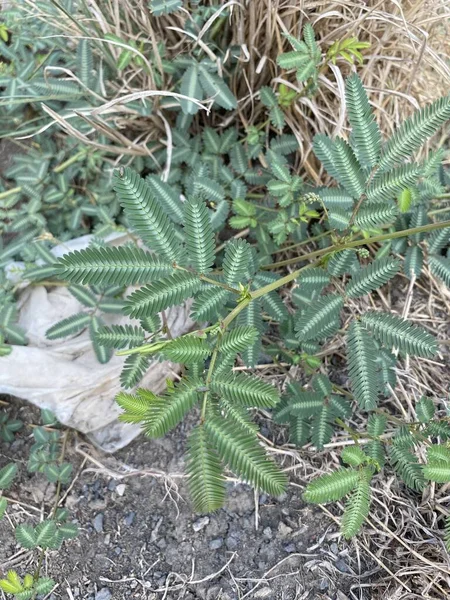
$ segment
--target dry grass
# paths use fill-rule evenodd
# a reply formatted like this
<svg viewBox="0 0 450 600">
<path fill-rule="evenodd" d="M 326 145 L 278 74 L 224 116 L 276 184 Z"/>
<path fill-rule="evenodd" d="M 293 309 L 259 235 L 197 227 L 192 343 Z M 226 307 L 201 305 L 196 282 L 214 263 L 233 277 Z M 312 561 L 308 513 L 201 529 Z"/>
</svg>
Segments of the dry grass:
<svg viewBox="0 0 450 600">
<path fill-rule="evenodd" d="M 450 3 L 445 0 L 314 1 L 286 0 L 231 0 L 222 5 L 232 13 L 217 33 L 217 44 L 239 45 L 241 68 L 231 87 L 239 100 L 238 110 L 230 113 L 209 115 L 201 111 L 195 120 L 199 128 L 208 121 L 219 127 L 239 122 L 245 127 L 266 120 L 257 101 L 258 90 L 263 85 L 282 83 L 296 89 L 297 83 L 292 73 L 280 73 L 276 66 L 276 55 L 289 49 L 282 35 L 284 31 L 299 36 L 304 22 L 313 23 L 323 51 L 336 40 L 353 35 L 371 43 L 364 65 L 358 69 L 375 108 L 378 121 L 386 135 L 415 108 L 448 93 L 450 78 Z M 437 535 L 450 498 L 447 487 L 428 489 L 419 504 L 393 476 L 376 485 L 371 516 L 362 536 L 355 543 L 355 548 L 381 569 L 372 585 L 372 598 L 406 599 L 425 598 L 440 600 L 450 596 L 450 562 L 441 540 Z M 155 55 L 149 75 L 142 70 L 130 69 L 103 95 L 104 102 L 143 92 L 155 93 L 160 60 L 156 43 L 165 40 L 169 58 L 202 45 L 202 35 L 216 23 L 209 21 L 194 40 L 186 32 L 187 12 L 157 19 L 150 15 L 144 0 L 90 0 L 88 13 L 82 20 L 58 19 L 61 34 L 74 39 L 88 35 L 94 38 L 111 32 L 123 38 L 151 42 Z M 300 98 L 287 115 L 288 127 L 299 141 L 298 168 L 318 182 L 321 175 L 311 152 L 311 138 L 319 131 L 330 135 L 345 134 L 346 128 L 343 82 L 352 67 L 341 62 L 322 73 L 319 92 L 314 99 Z M 450 293 L 428 275 L 413 283 L 396 280 L 396 295 L 378 296 L 380 306 L 389 306 L 413 320 L 437 333 L 441 341 L 448 343 Z M 167 140 L 170 126 L 157 111 L 144 120 L 120 101 L 103 114 L 93 118 L 93 125 L 114 137 L 115 154 L 146 155 L 148 140 Z M 423 393 L 447 399 L 449 384 L 448 353 L 434 361 L 404 361 L 399 372 L 399 385 L 386 407 L 407 422 L 415 421 L 414 403 Z M 287 468 L 298 477 L 300 487 L 316 475 L 338 465 L 338 448 L 353 441 L 344 432 L 330 443 L 325 452 L 299 451 L 289 446 L 273 447 L 272 451 L 284 457 Z M 165 75 L 162 88 L 171 92 L 176 82 Z M 351 594 L 357 600 L 366 584 L 358 584 Z M 360 313 L 364 306 L 355 302 L 348 307 L 351 312 Z M 111 45 L 110 52 L 117 57 L 121 49 Z M 352 425 L 363 431 L 364 424 L 361 419 Z M 229 55 L 219 68 L 229 69 Z M 82 141 L 96 146 L 95 136 Z M 277 379 L 285 377 L 278 372 Z"/>
<path fill-rule="evenodd" d="M 100 1 L 81 4 L 87 7 L 84 16 L 71 19 L 60 14 L 55 23 L 69 41 L 87 36 L 117 59 L 123 49 L 115 43 L 98 40 L 110 32 L 124 39 L 150 43 L 154 54 L 153 61 L 143 56 L 150 70 L 149 74 L 134 66 L 125 71 L 122 80 L 112 82 L 101 98 L 105 102 L 122 99 L 106 112 L 92 119 L 93 126 L 112 139 L 116 154 L 146 155 L 148 140 L 167 140 L 167 124 L 157 110 L 148 118 L 141 117 L 128 107 L 126 98 L 131 94 L 148 95 L 158 104 L 156 79 L 163 77 L 159 88 L 173 93 L 176 82 L 166 74 L 161 74 L 158 42 L 165 41 L 168 60 L 201 46 L 219 66 L 219 71 L 228 71 L 232 57 L 230 50 L 223 61 L 202 40 L 206 32 L 223 20 L 214 37 L 218 47 L 238 47 L 239 72 L 232 79 L 231 86 L 239 101 L 238 110 L 209 116 L 204 111 L 196 117 L 198 126 L 209 120 L 219 127 L 238 122 L 244 127 L 265 121 L 256 97 L 261 86 L 282 83 L 301 91 L 293 73 L 281 73 L 275 64 L 278 54 L 291 48 L 283 36 L 284 31 L 299 37 L 306 21 L 312 22 L 323 52 L 335 41 L 352 35 L 371 43 L 364 65 L 358 69 L 376 110 L 377 117 L 384 132 L 389 135 L 395 125 L 414 109 L 447 93 L 450 81 L 450 69 L 447 58 L 450 54 L 450 4 L 445 0 L 411 0 L 351 1 L 233 0 L 222 3 L 221 8 L 229 12 L 229 18 L 217 12 L 194 37 L 186 31 L 186 23 L 192 17 L 184 10 L 173 15 L 156 18 L 151 15 L 144 0 L 104 0 Z M 330 65 L 321 76 L 320 92 L 313 98 L 299 98 L 287 115 L 288 127 L 299 141 L 299 167 L 318 181 L 317 165 L 311 154 L 311 139 L 318 131 L 333 135 L 345 133 L 345 101 L 343 91 L 343 79 L 353 68 L 341 60 L 336 66 Z M 78 136 L 82 142 L 98 146 L 95 137 Z M 36 3 L 32 0 L 24 0 L 24 5 L 31 10 Z M 68 131 L 69 123 L 59 120 L 61 126 Z M 41 13 L 40 18 L 47 20 L 55 18 Z"/>
</svg>

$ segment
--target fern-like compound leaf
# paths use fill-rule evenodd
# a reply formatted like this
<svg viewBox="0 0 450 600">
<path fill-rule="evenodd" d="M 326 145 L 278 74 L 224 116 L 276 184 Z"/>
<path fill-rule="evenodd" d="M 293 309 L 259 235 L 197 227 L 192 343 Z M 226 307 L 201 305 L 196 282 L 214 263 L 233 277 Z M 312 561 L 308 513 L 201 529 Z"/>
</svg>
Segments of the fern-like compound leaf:
<svg viewBox="0 0 450 600">
<path fill-rule="evenodd" d="M 279 395 L 277 389 L 273 386 L 253 376 L 242 373 L 235 374 L 229 374 L 216 377 L 211 381 L 211 388 L 219 397 L 223 397 L 232 403 L 244 406 L 263 408 L 275 406 L 279 400 Z"/>
<path fill-rule="evenodd" d="M 348 297 L 356 298 L 368 294 L 384 285 L 398 273 L 400 267 L 400 263 L 398 259 L 390 257 L 385 257 L 374 261 L 354 274 L 351 280 L 347 285 L 345 290 Z"/>
<path fill-rule="evenodd" d="M 346 92 L 347 108 L 349 121 L 352 127 L 351 140 L 351 144 L 361 165 L 364 167 L 373 168 L 377 163 L 380 154 L 381 144 L 381 135 L 369 103 L 368 98 L 360 79 L 355 73 L 346 80 Z"/>
<path fill-rule="evenodd" d="M 117 349 L 120 349 L 128 347 L 134 347 L 143 344 L 145 337 L 145 332 L 139 327 L 128 324 L 124 325 L 118 325 L 104 326 L 99 329 L 97 333 L 97 339 L 99 343 L 105 346 Z"/>
<path fill-rule="evenodd" d="M 158 177 L 154 175 L 148 175 L 145 180 L 151 190 L 168 216 L 175 222 L 179 224 L 183 223 L 184 217 L 183 205 L 175 188 Z"/>
<path fill-rule="evenodd" d="M 320 410 L 318 410 L 314 419 L 313 420 L 311 430 L 311 441 L 317 450 L 321 450 L 331 440 L 333 433 L 332 421 L 334 420 L 334 416 L 329 404 L 323 404 Z"/>
<path fill-rule="evenodd" d="M 188 485 L 195 510 L 201 513 L 207 513 L 221 508 L 225 499 L 225 480 L 222 471 L 220 460 L 208 437 L 208 433 L 205 429 L 204 425 L 199 425 L 192 432 L 189 438 L 188 447 L 188 456 L 186 469 L 188 478 Z"/>
<path fill-rule="evenodd" d="M 423 252 L 420 246 L 416 245 L 408 247 L 405 254 L 404 269 L 405 274 L 410 280 L 414 274 L 415 277 L 420 277 L 422 271 L 423 263 Z"/>
<path fill-rule="evenodd" d="M 360 476 L 355 488 L 351 493 L 346 503 L 341 525 L 341 530 L 345 538 L 349 539 L 358 533 L 365 519 L 369 515 L 370 499 L 370 484 L 366 477 Z"/>
<path fill-rule="evenodd" d="M 353 272 L 354 267 L 358 265 L 357 255 L 355 251 L 351 249 L 346 249 L 341 251 L 340 251 L 333 254 L 328 262 L 327 269 L 330 274 L 334 276 L 339 276 Z"/>
<path fill-rule="evenodd" d="M 336 179 L 338 172 L 334 152 L 335 146 L 333 141 L 327 136 L 323 134 L 318 134 L 314 136 L 313 143 L 313 150 L 315 155 L 322 164 L 330 176 Z"/>
<path fill-rule="evenodd" d="M 411 186 L 416 183 L 420 170 L 420 166 L 413 164 L 408 164 L 381 174 L 378 177 L 376 176 L 373 182 L 367 189 L 367 197 L 370 202 L 385 202 L 396 197 L 402 190 Z"/>
<path fill-rule="evenodd" d="M 204 201 L 191 198 L 184 203 L 184 229 L 186 236 L 186 246 L 192 267 L 198 272 L 203 274 L 210 271 L 215 259 L 215 241 L 207 207 Z"/>
<path fill-rule="evenodd" d="M 432 465 L 428 464 L 423 467 L 423 474 L 425 479 L 439 483 L 450 483 L 450 464 Z"/>
<path fill-rule="evenodd" d="M 450 466 L 450 449 L 448 446 L 441 444 L 434 444 L 427 447 L 427 460 L 429 465 L 434 465 L 438 466 L 441 465 Z"/>
<path fill-rule="evenodd" d="M 388 170 L 396 163 L 401 162 L 409 157 L 427 140 L 436 132 L 438 128 L 450 118 L 450 97 L 446 96 L 423 108 L 417 111 L 400 126 L 382 149 L 381 159 L 379 163 L 380 170 Z"/>
<path fill-rule="evenodd" d="M 217 286 L 212 286 L 197 294 L 192 306 L 191 318 L 196 321 L 200 322 L 207 321 L 211 321 L 217 318 L 223 311 L 232 294 L 225 289 Z"/>
<path fill-rule="evenodd" d="M 417 457 L 406 447 L 393 444 L 389 450 L 390 462 L 399 476 L 407 486 L 416 491 L 422 491 L 425 486 L 425 482 L 422 467 L 418 462 Z"/>
<path fill-rule="evenodd" d="M 308 502 L 319 504 L 340 500 L 352 490 L 358 483 L 360 476 L 357 470 L 350 468 L 342 468 L 330 474 L 323 475 L 309 483 L 302 497 Z"/>
<path fill-rule="evenodd" d="M 205 360 L 211 352 L 210 347 L 204 339 L 198 337 L 186 335 L 175 339 L 168 342 L 161 351 L 164 356 L 165 357 L 175 362 L 185 364 L 193 364 Z"/>
<path fill-rule="evenodd" d="M 336 188 L 323 188 L 318 191 L 318 193 L 327 208 L 332 209 L 339 208 L 345 210 L 349 210 L 353 207 L 354 203 L 353 197 L 337 186 Z"/>
<path fill-rule="evenodd" d="M 294 392 L 291 403 L 289 405 L 289 412 L 290 414 L 304 418 L 318 413 L 322 408 L 324 403 L 323 400 L 323 395 L 321 392 L 299 391 L 290 384 L 289 389 Z"/>
<path fill-rule="evenodd" d="M 439 256 L 433 255 L 429 257 L 429 264 L 432 274 L 439 278 L 444 282 L 446 286 L 450 288 L 450 258 Z"/>
<path fill-rule="evenodd" d="M 98 338 L 98 333 L 100 329 L 104 326 L 104 324 L 100 317 L 93 315 L 91 318 L 89 329 L 90 337 L 95 354 L 98 361 L 102 364 L 106 364 L 111 358 L 113 353 L 111 348 L 102 344 Z"/>
<path fill-rule="evenodd" d="M 432 399 L 423 396 L 419 401 L 416 406 L 416 412 L 418 420 L 422 423 L 426 423 L 430 421 L 434 416 L 435 412 L 435 408 Z"/>
<path fill-rule="evenodd" d="M 233 239 L 226 245 L 223 263 L 223 270 L 226 283 L 231 286 L 236 285 L 244 280 L 244 276 L 247 270 L 251 257 L 251 247 L 245 240 L 237 239 Z"/>
<path fill-rule="evenodd" d="M 286 489 L 287 479 L 274 462 L 269 459 L 255 436 L 240 428 L 233 422 L 224 420 L 218 417 L 211 417 L 205 421 L 205 426 L 212 444 L 216 449 L 223 463 L 228 465 L 233 472 L 245 481 L 271 495 L 279 495 Z"/>
<path fill-rule="evenodd" d="M 128 221 L 133 229 L 138 233 L 146 245 L 152 250 L 172 262 L 177 260 L 181 254 L 181 247 L 176 235 L 175 228 L 153 194 L 148 184 L 134 171 L 127 167 L 115 172 L 115 189 Z"/>
<path fill-rule="evenodd" d="M 393 204 L 389 205 L 384 202 L 379 203 L 363 204 L 355 216 L 354 224 L 361 229 L 366 230 L 394 222 L 397 216 L 398 212 L 397 206 Z"/>
<path fill-rule="evenodd" d="M 257 330 L 259 334 L 252 345 L 248 345 L 242 352 L 242 359 L 245 365 L 249 367 L 254 367 L 257 363 L 261 353 L 261 337 L 264 327 L 262 316 L 262 309 L 260 300 L 252 300 L 248 306 L 240 313 L 237 322 L 239 326 L 248 326 Z"/>
<path fill-rule="evenodd" d="M 143 429 L 146 435 L 152 438 L 161 437 L 179 424 L 189 410 L 191 410 L 198 398 L 198 393 L 197 388 L 202 384 L 197 380 L 183 379 L 177 386 L 168 390 L 165 395 L 159 397 L 153 395 L 149 396 L 150 402 L 150 406 L 145 416 L 143 423 Z M 140 395 L 146 396 L 147 390 L 139 390 Z"/>
<path fill-rule="evenodd" d="M 201 282 L 197 275 L 186 272 L 176 272 L 175 274 L 143 287 L 131 294 L 127 299 L 125 303 L 124 312 L 133 318 L 141 318 L 156 314 L 167 308 L 181 303 L 190 297 L 196 291 L 201 287 Z"/>
<path fill-rule="evenodd" d="M 433 231 L 428 239 L 428 249 L 430 254 L 439 254 L 440 251 L 447 246 L 450 240 L 450 228 L 448 227 Z"/>
<path fill-rule="evenodd" d="M 80 80 L 84 83 L 87 88 L 90 88 L 92 81 L 93 59 L 92 51 L 90 44 L 90 40 L 86 39 L 82 39 L 78 42 L 77 51 L 77 66 L 78 76 Z"/>
<path fill-rule="evenodd" d="M 436 339 L 423 328 L 415 325 L 395 315 L 369 311 L 363 315 L 361 321 L 366 328 L 370 330 L 377 339 L 386 346 L 398 348 L 401 353 L 429 358 L 435 355 L 437 351 L 437 344 Z"/>
<path fill-rule="evenodd" d="M 322 339 L 324 328 L 338 321 L 340 311 L 343 305 L 343 300 L 341 296 L 333 294 L 329 294 L 321 298 L 316 302 L 305 310 L 296 323 L 295 328 L 299 341 Z"/>
<path fill-rule="evenodd" d="M 347 336 L 347 354 L 350 380 L 353 394 L 360 407 L 364 410 L 371 410 L 376 408 L 378 396 L 376 353 L 376 347 L 370 335 L 358 321 L 352 321 L 349 328 Z"/>
<path fill-rule="evenodd" d="M 220 350 L 227 354 L 237 354 L 245 350 L 248 346 L 253 344 L 256 340 L 259 334 L 258 330 L 250 326 L 238 326 L 226 333 L 225 333 L 220 343 Z"/>
<path fill-rule="evenodd" d="M 124 286 L 153 281 L 173 272 L 173 268 L 171 264 L 142 249 L 124 246 L 118 247 L 88 248 L 66 254 L 58 260 L 58 278 L 78 284 L 105 285 L 103 286 L 115 285 Z"/>
<path fill-rule="evenodd" d="M 341 456 L 342 461 L 348 465 L 354 467 L 356 467 L 366 462 L 367 458 L 366 454 L 363 451 L 359 446 L 348 446 L 342 451 Z"/>
<path fill-rule="evenodd" d="M 144 420 L 156 396 L 147 390 L 138 389 L 135 395 L 123 392 L 120 392 L 115 399 L 117 403 L 123 411 L 119 416 L 119 420 L 130 423 L 139 423 Z"/>
<path fill-rule="evenodd" d="M 358 162 L 350 145 L 344 139 L 338 138 L 334 141 L 333 156 L 333 162 L 335 170 L 335 178 L 352 197 L 359 198 L 362 194 L 364 190 L 365 182 L 364 174 Z"/>
<path fill-rule="evenodd" d="M 0 490 L 5 490 L 9 488 L 12 483 L 18 472 L 18 468 L 17 465 L 13 463 L 10 463 L 0 469 Z"/>
<path fill-rule="evenodd" d="M 219 407 L 225 419 L 230 419 L 236 422 L 238 426 L 252 434 L 256 435 L 258 431 L 258 425 L 252 420 L 249 408 L 237 405 L 224 398 L 220 398 Z"/>
<path fill-rule="evenodd" d="M 84 313 L 77 313 L 60 321 L 47 330 L 46 337 L 50 340 L 58 339 L 79 333 L 88 326 L 92 318 L 90 314 Z"/>
</svg>

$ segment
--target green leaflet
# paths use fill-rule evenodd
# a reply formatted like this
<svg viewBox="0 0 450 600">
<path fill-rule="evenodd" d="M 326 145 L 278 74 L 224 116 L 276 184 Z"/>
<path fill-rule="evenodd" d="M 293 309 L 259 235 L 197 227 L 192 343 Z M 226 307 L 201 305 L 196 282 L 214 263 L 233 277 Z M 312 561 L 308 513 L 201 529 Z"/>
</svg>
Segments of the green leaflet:
<svg viewBox="0 0 450 600">
<path fill-rule="evenodd" d="M 358 76 L 354 74 L 346 80 L 346 96 L 348 116 L 352 128 L 351 139 L 351 144 L 360 163 L 363 167 L 373 168 L 377 164 L 380 153 L 381 145 L 381 135 L 368 101 L 367 95 Z"/>
<path fill-rule="evenodd" d="M 186 335 L 172 340 L 165 344 L 161 351 L 165 357 L 175 362 L 186 364 L 192 364 L 206 359 L 211 352 L 210 347 L 204 339 L 198 337 Z"/>
<path fill-rule="evenodd" d="M 191 410 L 198 398 L 197 388 L 201 385 L 201 381 L 184 379 L 175 387 L 168 390 L 164 396 L 159 397 L 152 394 L 145 390 L 139 390 L 140 395 L 149 399 L 150 405 L 143 422 L 143 429 L 146 435 L 152 438 L 161 437 L 176 426 L 184 417 L 189 410 Z"/>
<path fill-rule="evenodd" d="M 186 272 L 176 272 L 175 274 L 152 284 L 145 286 L 134 292 L 128 297 L 125 303 L 124 312 L 133 318 L 140 318 L 150 316 L 160 312 L 165 309 L 175 305 L 180 304 L 191 296 L 196 291 L 201 287 L 201 282 L 196 275 Z"/>
<path fill-rule="evenodd" d="M 216 319 L 218 315 L 222 314 L 227 301 L 231 298 L 232 294 L 227 290 L 217 286 L 212 286 L 197 294 L 192 306 L 191 318 L 196 321 L 200 322 L 209 321 Z"/>
<path fill-rule="evenodd" d="M 245 365 L 253 368 L 257 363 L 261 353 L 261 335 L 264 329 L 264 326 L 262 318 L 262 311 L 261 302 L 258 300 L 253 300 L 239 315 L 237 322 L 239 326 L 249 326 L 257 330 L 259 334 L 253 344 L 248 346 L 242 353 L 242 359 Z"/>
<path fill-rule="evenodd" d="M 90 323 L 90 336 L 97 359 L 100 364 L 104 364 L 108 362 L 111 358 L 113 353 L 111 348 L 102 344 L 99 339 L 97 335 L 99 331 L 104 325 L 104 324 L 100 318 L 96 316 L 92 316 Z"/>
<path fill-rule="evenodd" d="M 422 491 L 425 486 L 425 482 L 422 467 L 418 462 L 417 458 L 407 447 L 403 447 L 399 445 L 392 445 L 389 449 L 389 454 L 391 463 L 397 473 L 407 486 L 416 491 Z"/>
<path fill-rule="evenodd" d="M 356 486 L 359 480 L 359 472 L 350 468 L 342 468 L 332 473 L 324 475 L 314 480 L 308 484 L 306 490 L 302 497 L 308 502 L 320 504 L 340 500 Z"/>
<path fill-rule="evenodd" d="M 236 285 L 242 281 L 244 281 L 244 277 L 247 270 L 251 255 L 250 245 L 246 241 L 239 239 L 234 239 L 226 244 L 223 266 L 223 270 L 226 283 L 231 286 Z"/>
<path fill-rule="evenodd" d="M 435 413 L 435 409 L 433 401 L 429 398 L 423 396 L 419 401 L 416 406 L 416 412 L 418 420 L 423 423 L 426 423 L 432 419 Z"/>
<path fill-rule="evenodd" d="M 405 254 L 404 269 L 405 274 L 410 280 L 414 274 L 415 277 L 420 277 L 422 271 L 423 263 L 423 252 L 420 246 L 414 245 L 408 247 Z"/>
<path fill-rule="evenodd" d="M 444 282 L 447 287 L 450 287 L 450 258 L 439 256 L 433 255 L 429 257 L 429 264 L 432 274 L 436 276 Z"/>
<path fill-rule="evenodd" d="M 389 347 L 397 347 L 404 354 L 426 357 L 433 357 L 437 350 L 437 343 L 434 337 L 422 328 L 402 319 L 401 317 L 394 315 L 369 311 L 362 316 L 361 321 L 364 326 L 371 331 L 376 338 L 385 345 Z"/>
<path fill-rule="evenodd" d="M 204 100 L 204 94 L 202 86 L 200 85 L 199 72 L 199 67 L 197 62 L 186 69 L 181 80 L 181 84 L 180 93 L 188 98 L 193 98 L 199 101 Z M 199 106 L 190 100 L 184 99 L 180 99 L 180 102 L 182 110 L 185 114 L 196 114 L 199 110 Z M 172 0 L 180 3 L 179 0 Z"/>
<path fill-rule="evenodd" d="M 247 375 L 243 373 L 237 374 L 226 374 L 214 377 L 211 383 L 211 389 L 220 397 L 222 396 L 232 403 L 245 406 L 262 408 L 275 406 L 279 400 L 279 394 L 275 387 L 253 376 Z"/>
<path fill-rule="evenodd" d="M 377 369 L 375 360 L 376 354 L 376 347 L 370 335 L 359 322 L 354 320 L 350 325 L 347 336 L 347 353 L 349 373 L 351 384 L 353 394 L 360 407 L 364 410 L 373 410 L 377 405 L 378 394 L 377 375 Z"/>
<path fill-rule="evenodd" d="M 250 326 L 238 326 L 224 334 L 220 342 L 220 350 L 225 353 L 236 354 L 244 351 L 247 347 L 255 342 L 259 334 L 258 330 Z"/>
<path fill-rule="evenodd" d="M 189 438 L 188 447 L 188 456 L 186 469 L 188 478 L 188 484 L 195 510 L 201 513 L 210 512 L 221 508 L 225 500 L 225 480 L 222 471 L 222 467 L 218 455 L 210 441 L 204 425 L 199 425 L 192 432 Z"/>
<path fill-rule="evenodd" d="M 333 428 L 332 423 L 334 420 L 334 415 L 330 405 L 324 404 L 318 412 L 315 419 L 313 420 L 311 430 L 311 441 L 317 450 L 321 450 L 331 440 L 333 433 Z"/>
<path fill-rule="evenodd" d="M 344 537 L 348 539 L 357 534 L 359 531 L 369 513 L 370 501 L 370 484 L 366 477 L 361 475 L 354 490 L 351 493 L 346 503 L 344 513 L 341 524 L 341 529 Z"/>
<path fill-rule="evenodd" d="M 404 121 L 385 145 L 382 150 L 381 158 L 379 166 L 382 171 L 392 168 L 394 164 L 402 161 L 409 157 L 428 139 L 432 136 L 441 125 L 450 118 L 450 97 L 443 97 L 431 104 L 415 112 L 411 117 Z"/>
<path fill-rule="evenodd" d="M 394 198 L 404 189 L 409 187 L 415 183 L 419 175 L 420 170 L 419 166 L 412 164 L 408 164 L 386 172 L 375 175 L 374 182 L 367 187 L 367 197 L 369 202 L 373 202 L 387 201 Z"/>
<path fill-rule="evenodd" d="M 365 181 L 364 175 L 350 145 L 344 139 L 338 138 L 334 140 L 332 156 L 333 160 L 334 177 L 352 197 L 359 198 L 364 191 Z"/>
<path fill-rule="evenodd" d="M 399 260 L 391 257 L 386 257 L 374 261 L 353 275 L 351 280 L 346 287 L 346 292 L 347 296 L 354 298 L 368 294 L 384 285 L 398 273 L 400 266 Z"/>
<path fill-rule="evenodd" d="M 355 225 L 361 229 L 366 230 L 390 223 L 394 222 L 397 216 L 398 212 L 396 205 L 389 205 L 384 202 L 379 203 L 363 204 L 356 214 L 354 221 Z"/>
<path fill-rule="evenodd" d="M 205 427 L 212 444 L 217 451 L 223 463 L 228 465 L 237 475 L 254 486 L 273 495 L 279 495 L 287 488 L 287 478 L 279 469 L 273 461 L 269 459 L 255 436 L 240 428 L 233 422 L 224 421 L 215 416 L 206 420 Z"/>
<path fill-rule="evenodd" d="M 7 464 L 7 465 L 0 469 L 0 490 L 4 490 L 8 489 L 11 485 L 18 472 L 18 468 L 16 464 L 12 463 Z"/>
<path fill-rule="evenodd" d="M 297 338 L 301 341 L 308 340 L 323 339 L 324 328 L 328 327 L 338 321 L 340 311 L 343 305 L 343 300 L 341 296 L 330 294 L 320 298 L 319 300 L 305 310 L 296 323 L 295 327 Z"/>
<path fill-rule="evenodd" d="M 57 339 L 77 334 L 88 326 L 92 318 L 90 314 L 84 313 L 78 313 L 60 321 L 47 330 L 46 337 L 50 340 Z"/>
<path fill-rule="evenodd" d="M 152 175 L 148 175 L 145 180 L 148 185 L 168 216 L 175 222 L 179 224 L 183 223 L 184 218 L 183 205 L 180 199 L 179 195 L 174 187 L 163 181 L 159 177 Z"/>
<path fill-rule="evenodd" d="M 215 259 L 215 240 L 206 204 L 201 200 L 190 198 L 184 203 L 184 229 L 186 236 L 186 246 L 192 267 L 198 272 L 203 274 L 210 271 Z"/>
<path fill-rule="evenodd" d="M 105 346 L 117 349 L 139 346 L 145 341 L 145 331 L 139 327 L 127 324 L 125 325 L 114 325 L 101 327 L 97 332 L 97 339 L 99 343 Z"/>
<path fill-rule="evenodd" d="M 206 95 L 214 99 L 214 103 L 227 110 L 231 110 L 237 107 L 237 101 L 227 84 L 217 75 L 210 72 L 201 65 L 199 68 L 200 81 Z"/>
<path fill-rule="evenodd" d="M 176 236 L 175 230 L 168 217 L 154 197 L 148 185 L 138 174 L 127 167 L 115 172 L 115 189 L 130 225 L 141 237 L 145 244 L 153 251 L 160 254 L 170 261 L 177 261 L 181 253 L 181 247 Z"/>
</svg>

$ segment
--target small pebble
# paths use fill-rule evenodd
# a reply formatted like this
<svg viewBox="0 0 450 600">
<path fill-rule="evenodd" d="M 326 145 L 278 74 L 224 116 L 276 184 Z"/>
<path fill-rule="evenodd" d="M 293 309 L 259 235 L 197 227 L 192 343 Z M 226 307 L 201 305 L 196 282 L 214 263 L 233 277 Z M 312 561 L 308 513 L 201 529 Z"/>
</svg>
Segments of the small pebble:
<svg viewBox="0 0 450 600">
<path fill-rule="evenodd" d="M 223 543 L 223 539 L 222 538 L 218 538 L 213 540 L 209 543 L 209 548 L 212 550 L 216 550 L 222 547 Z"/>
<path fill-rule="evenodd" d="M 103 530 L 104 518 L 104 516 L 101 512 L 94 517 L 93 524 L 95 531 L 100 534 Z"/>
<path fill-rule="evenodd" d="M 135 517 L 136 512 L 132 511 L 124 518 L 124 521 L 125 525 L 130 526 L 133 524 Z"/>
<path fill-rule="evenodd" d="M 194 522 L 192 526 L 195 532 L 198 532 L 208 525 L 210 521 L 209 517 L 206 516 L 201 518 Z"/>
<path fill-rule="evenodd" d="M 97 592 L 95 596 L 95 600 L 110 600 L 110 599 L 112 596 L 111 591 L 107 588 L 103 588 L 98 592 Z"/>
<path fill-rule="evenodd" d="M 329 585 L 329 583 L 327 579 L 322 579 L 320 582 L 319 586 L 320 590 L 324 590 L 328 589 Z"/>
<path fill-rule="evenodd" d="M 116 555 L 120 555 L 122 553 L 122 549 L 120 547 L 116 547 L 114 550 L 114 551 Z"/>
<path fill-rule="evenodd" d="M 330 550 L 333 554 L 337 555 L 338 553 L 338 548 L 337 544 L 333 542 L 330 546 Z"/>
<path fill-rule="evenodd" d="M 106 534 L 104 539 L 104 543 L 105 545 L 109 545 L 110 544 L 110 540 L 111 536 L 110 534 Z"/>
<path fill-rule="evenodd" d="M 351 570 L 343 559 L 338 559 L 335 563 L 336 568 L 340 571 L 344 573 L 351 573 Z"/>
<path fill-rule="evenodd" d="M 125 484 L 118 484 L 115 489 L 116 493 L 120 496 L 123 496 L 125 492 L 126 486 Z"/>
<path fill-rule="evenodd" d="M 111 479 L 108 484 L 108 490 L 111 491 L 115 491 L 117 486 L 117 484 L 116 480 L 112 479 Z"/>
<path fill-rule="evenodd" d="M 265 529 L 264 527 L 263 533 L 264 537 L 268 538 L 266 539 L 271 539 L 272 537 L 272 529 L 270 527 L 266 527 Z"/>
<path fill-rule="evenodd" d="M 295 544 L 291 543 L 284 546 L 284 548 L 285 552 L 290 553 L 294 553 L 296 552 L 296 548 Z"/>
</svg>

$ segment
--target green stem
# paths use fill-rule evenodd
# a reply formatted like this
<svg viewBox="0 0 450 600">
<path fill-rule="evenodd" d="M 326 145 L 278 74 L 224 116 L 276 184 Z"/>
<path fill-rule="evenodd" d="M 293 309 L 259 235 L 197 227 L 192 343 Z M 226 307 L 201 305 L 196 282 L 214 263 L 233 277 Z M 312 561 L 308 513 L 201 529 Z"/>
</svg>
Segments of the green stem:
<svg viewBox="0 0 450 600">
<path fill-rule="evenodd" d="M 268 270 L 297 263 L 316 258 L 335 252 L 347 249 L 398 238 L 406 237 L 414 234 L 450 227 L 450 220 L 446 220 L 438 223 L 432 223 L 422 226 L 375 236 L 359 240 L 352 241 L 342 244 L 338 244 L 286 260 L 262 266 L 262 269 Z"/>
<path fill-rule="evenodd" d="M 65 161 L 54 168 L 53 171 L 55 173 L 59 173 L 63 171 L 68 167 L 78 161 L 78 160 L 86 155 L 86 150 L 82 150 L 77 153 Z"/>
<path fill-rule="evenodd" d="M 307 244 L 321 239 L 330 235 L 334 232 L 332 231 L 326 231 L 322 233 L 315 236 L 309 237 L 307 239 L 292 245 L 275 250 L 272 254 L 278 254 Z"/>
<path fill-rule="evenodd" d="M 4 199 L 14 194 L 18 193 L 22 190 L 22 186 L 17 186 L 19 187 L 12 188 L 3 192 L 0 193 L 0 200 Z"/>
<path fill-rule="evenodd" d="M 219 349 L 220 335 L 219 336 L 217 342 L 213 351 L 205 382 L 206 388 L 208 388 L 210 384 L 212 379 L 213 372 L 217 358 Z M 202 424 L 205 421 L 209 391 L 207 389 L 204 394 L 202 405 L 201 415 L 200 419 Z"/>
</svg>

